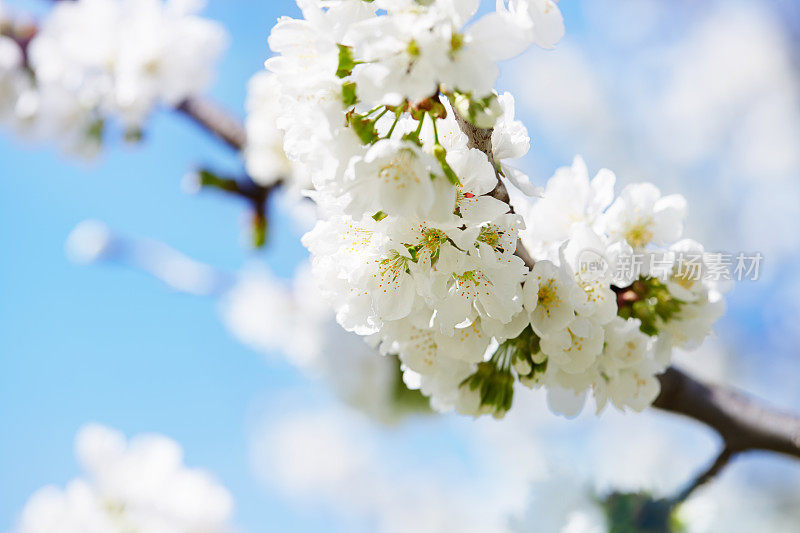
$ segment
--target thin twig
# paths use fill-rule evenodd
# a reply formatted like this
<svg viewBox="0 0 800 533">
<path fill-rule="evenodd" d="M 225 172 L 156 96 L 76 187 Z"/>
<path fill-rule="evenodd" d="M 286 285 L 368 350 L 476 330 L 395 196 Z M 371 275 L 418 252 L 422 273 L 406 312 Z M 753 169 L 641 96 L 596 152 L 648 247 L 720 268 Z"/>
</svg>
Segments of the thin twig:
<svg viewBox="0 0 800 533">
<path fill-rule="evenodd" d="M 242 151 L 246 144 L 246 134 L 241 122 L 220 107 L 208 101 L 195 98 L 185 100 L 176 107 L 176 111 L 187 117 L 236 151 Z"/>
<path fill-rule="evenodd" d="M 698 488 L 714 478 L 728 465 L 736 453 L 728 447 L 724 447 L 711 465 L 704 471 L 695 478 L 670 501 L 673 507 L 683 502 Z"/>
</svg>

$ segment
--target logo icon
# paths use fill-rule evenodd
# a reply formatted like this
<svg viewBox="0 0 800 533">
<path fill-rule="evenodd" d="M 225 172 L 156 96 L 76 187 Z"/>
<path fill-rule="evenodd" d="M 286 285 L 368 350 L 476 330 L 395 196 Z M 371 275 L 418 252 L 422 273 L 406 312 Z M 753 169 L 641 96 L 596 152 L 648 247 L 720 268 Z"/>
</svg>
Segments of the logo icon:
<svg viewBox="0 0 800 533">
<path fill-rule="evenodd" d="M 608 277 L 610 273 L 610 265 L 603 253 L 595 249 L 588 248 L 581 251 L 577 257 L 577 274 L 580 279 L 585 282 L 593 282 L 602 280 Z"/>
</svg>

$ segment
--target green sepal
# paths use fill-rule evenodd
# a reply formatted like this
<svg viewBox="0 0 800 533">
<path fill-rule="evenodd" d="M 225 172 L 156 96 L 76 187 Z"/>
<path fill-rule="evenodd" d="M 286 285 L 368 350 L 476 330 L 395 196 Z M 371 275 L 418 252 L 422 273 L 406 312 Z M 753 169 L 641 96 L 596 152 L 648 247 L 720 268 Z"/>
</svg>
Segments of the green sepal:
<svg viewBox="0 0 800 533">
<path fill-rule="evenodd" d="M 336 73 L 337 77 L 344 78 L 350 75 L 354 67 L 359 63 L 355 61 L 353 56 L 352 47 L 339 44 L 338 46 L 338 65 Z"/>
<path fill-rule="evenodd" d="M 348 115 L 349 124 L 363 144 L 371 144 L 378 140 L 379 136 L 375 125 L 375 121 L 354 113 Z"/>
<path fill-rule="evenodd" d="M 439 163 L 446 177 L 454 186 L 461 186 L 460 180 L 449 164 L 446 159 L 447 154 L 445 149 L 442 145 L 438 144 L 434 146 L 433 154 Z"/>
<path fill-rule="evenodd" d="M 342 100 L 345 107 L 350 107 L 354 105 L 358 102 L 356 91 L 356 84 L 353 82 L 345 82 L 342 86 Z"/>
</svg>

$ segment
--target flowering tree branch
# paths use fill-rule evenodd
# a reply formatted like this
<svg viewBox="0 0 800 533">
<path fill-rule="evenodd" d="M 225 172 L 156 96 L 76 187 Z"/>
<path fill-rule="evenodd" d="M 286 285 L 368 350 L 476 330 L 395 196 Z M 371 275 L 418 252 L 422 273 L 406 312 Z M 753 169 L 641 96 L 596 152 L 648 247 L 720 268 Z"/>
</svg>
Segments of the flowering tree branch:
<svg viewBox="0 0 800 533">
<path fill-rule="evenodd" d="M 752 450 L 770 451 L 800 458 L 800 418 L 762 404 L 743 393 L 718 385 L 705 385 L 678 369 L 671 367 L 659 376 L 661 391 L 653 406 L 659 409 L 691 418 L 715 430 L 723 440 L 723 449 L 711 466 L 696 478 L 673 499 L 677 502 L 682 501 L 698 487 L 709 481 L 722 471 L 736 454 Z M 243 149 L 245 142 L 245 130 L 237 119 L 218 106 L 199 99 L 189 99 L 175 109 L 236 151 Z M 467 136 L 469 147 L 481 150 L 492 160 L 492 130 L 478 128 L 454 113 L 462 130 Z M 508 191 L 498 176 L 498 183 L 490 195 L 510 204 Z M 520 240 L 516 252 L 529 268 L 533 267 L 534 261 Z M 262 203 L 267 197 L 259 191 L 258 198 Z M 242 196 L 252 198 L 251 192 Z"/>
<path fill-rule="evenodd" d="M 661 410 L 689 417 L 715 430 L 723 440 L 723 450 L 711 466 L 683 490 L 675 500 L 682 501 L 694 490 L 717 475 L 736 454 L 751 450 L 769 451 L 800 458 L 800 417 L 778 411 L 755 400 L 743 393 L 718 385 L 706 385 L 674 367 L 669 367 L 659 378 L 661 390 L 653 405 Z M 492 129 L 477 128 L 455 112 L 457 122 L 468 139 L 468 146 L 483 151 L 492 161 Z M 529 268 L 533 268 L 534 261 L 520 240 L 516 253 Z M 509 197 L 505 186 L 498 176 L 498 186 L 489 194 L 508 203 Z"/>
<path fill-rule="evenodd" d="M 515 253 L 529 269 L 549 270 L 548 281 L 539 289 L 529 279 L 521 298 L 512 295 L 518 294 L 527 273 L 516 263 L 504 271 L 506 278 L 487 274 L 484 261 L 507 259 L 507 253 L 514 245 L 516 236 L 508 242 L 500 240 L 516 233 L 512 225 L 500 224 L 504 231 L 481 225 L 467 213 L 478 200 L 467 202 L 466 200 L 488 193 L 492 198 L 483 198 L 499 212 L 495 220 L 500 221 L 509 211 L 513 213 L 510 197 L 502 178 L 503 170 L 496 161 L 492 144 L 493 129 L 475 126 L 473 123 L 488 123 L 486 117 L 498 117 L 491 104 L 496 97 L 482 79 L 464 79 L 459 71 L 481 72 L 492 66 L 488 59 L 476 59 L 471 63 L 468 43 L 479 45 L 481 39 L 464 39 L 461 32 L 434 46 L 418 47 L 418 38 L 447 33 L 432 31 L 428 25 L 451 30 L 454 22 L 437 18 L 434 22 L 419 20 L 418 27 L 404 23 L 410 33 L 398 36 L 397 42 L 408 42 L 410 45 L 382 58 L 371 58 L 360 50 L 376 37 L 364 34 L 355 46 L 324 42 L 318 45 L 324 49 L 320 57 L 332 57 L 335 52 L 339 59 L 336 71 L 325 72 L 339 89 L 325 96 L 342 99 L 342 121 L 323 121 L 329 135 L 309 142 L 335 138 L 341 133 L 354 142 L 360 141 L 358 160 L 350 153 L 342 164 L 352 161 L 356 183 L 367 200 L 363 204 L 353 201 L 354 193 L 345 198 L 351 211 L 368 216 L 378 223 L 386 217 L 385 227 L 393 223 L 392 214 L 415 217 L 431 213 L 432 205 L 446 205 L 437 198 L 437 190 L 453 193 L 453 185 L 464 195 L 453 214 L 462 220 L 454 233 L 473 240 L 480 253 L 451 246 L 451 239 L 444 231 L 422 225 L 411 246 L 404 243 L 402 254 L 393 249 L 373 263 L 379 265 L 380 275 L 372 279 L 381 279 L 382 292 L 388 295 L 375 300 L 378 312 L 405 327 L 412 324 L 398 322 L 408 317 L 417 292 L 412 285 L 420 280 L 426 283 L 441 275 L 433 273 L 433 265 L 444 255 L 440 253 L 443 247 L 470 267 L 461 268 L 462 263 L 454 261 L 449 273 L 438 263 L 445 277 L 452 273 L 452 279 L 446 279 L 456 289 L 448 302 L 448 313 L 441 312 L 441 305 L 430 305 L 439 323 L 439 331 L 423 331 L 435 340 L 438 334 L 452 339 L 454 327 L 474 312 L 487 308 L 484 299 L 502 311 L 497 315 L 517 316 L 525 299 L 525 308 L 542 310 L 538 326 L 547 325 L 550 332 L 586 340 L 575 344 L 575 350 L 587 355 L 587 361 L 572 362 L 575 364 L 565 371 L 571 374 L 591 368 L 603 350 L 607 331 L 616 331 L 622 338 L 629 333 L 626 327 L 635 332 L 629 339 L 649 346 L 641 319 L 636 316 L 624 316 L 611 326 L 611 317 L 602 322 L 605 301 L 613 304 L 613 288 L 605 286 L 590 310 L 599 317 L 595 323 L 585 318 L 577 323 L 575 331 L 567 329 L 570 320 L 579 318 L 575 309 L 551 316 L 553 302 L 567 301 L 558 291 L 567 291 L 568 283 L 561 287 L 562 275 L 552 263 L 535 261 L 518 239 Z M 674 413 L 686 415 L 714 429 L 724 441 L 724 449 L 712 466 L 677 496 L 680 500 L 721 471 L 734 455 L 748 450 L 765 450 L 800 457 L 800 419 L 760 405 L 743 394 L 716 386 L 705 385 L 671 367 L 659 376 L 660 392 L 653 406 Z M 550 355 L 564 350 L 545 333 L 541 337 L 532 333 L 541 331 L 533 321 L 517 339 L 508 339 L 491 360 L 479 362 L 483 348 L 477 351 L 478 370 L 457 382 L 467 412 L 485 412 L 501 416 L 510 408 L 515 380 L 535 380 L 543 364 L 558 364 Z M 469 121 L 455 112 L 455 119 L 468 138 L 468 146 L 486 155 L 453 150 L 450 155 L 439 142 L 436 121 L 442 111 L 435 107 L 404 109 L 386 105 L 388 96 L 379 92 L 369 93 L 370 84 L 364 82 L 374 78 L 369 66 L 398 75 L 389 79 L 387 86 L 400 85 L 401 102 L 422 102 L 419 97 L 428 96 L 443 85 L 469 89 L 459 94 L 467 110 Z M 196 98 L 188 98 L 174 108 L 235 151 L 244 151 L 248 136 L 238 120 L 217 106 Z M 256 245 L 263 245 L 266 232 L 266 203 L 270 193 L 280 182 L 265 188 L 253 182 L 248 175 L 244 180 L 221 177 L 210 171 L 198 172 L 200 186 L 209 186 L 247 199 L 253 205 Z M 650 365 L 647 370 L 624 368 L 626 382 L 617 383 L 621 389 L 632 383 L 631 390 L 622 393 L 625 397 L 621 403 L 642 409 L 645 405 L 638 402 L 646 397 L 648 404 L 658 392 L 654 374 L 663 366 Z M 419 154 L 423 143 L 419 138 L 426 114 L 432 118 L 435 137 L 434 158 L 413 157 Z M 564 33 L 557 9 L 548 3 L 552 31 L 538 36 L 521 34 L 522 41 L 550 43 L 548 38 Z M 675 242 L 676 239 L 654 239 L 648 224 L 634 226 L 626 241 L 639 248 L 650 242 Z M 417 131 L 405 134 L 402 139 L 392 138 L 392 132 L 403 114 L 410 111 L 412 119 L 417 121 Z M 298 76 L 287 77 L 293 81 L 282 84 L 278 77 L 279 90 L 295 91 L 304 103 L 311 89 L 298 82 Z M 454 63 L 431 79 L 419 76 L 414 65 L 440 66 L 443 63 Z M 683 204 L 675 198 L 661 198 L 661 211 L 672 213 L 679 220 Z M 682 302 L 665 289 L 668 296 L 658 313 L 676 315 Z M 391 111 L 396 118 L 385 137 L 380 136 L 376 124 Z M 286 32 L 289 40 L 295 39 L 295 26 L 289 28 L 285 19 L 273 30 L 273 36 Z M 14 36 L 24 53 L 33 33 Z M 412 274 L 410 263 L 427 265 L 428 270 L 419 276 Z M 661 197 L 655 187 L 642 184 L 639 193 Z M 396 343 L 410 336 L 402 329 L 400 334 L 386 333 L 387 338 Z M 509 28 L 478 26 L 491 33 L 506 36 Z M 425 177 L 443 174 L 449 182 L 437 181 L 435 190 Z M 612 379 L 600 371 L 606 368 L 595 366 L 598 384 Z M 447 54 L 431 58 L 425 56 L 433 50 L 447 50 Z M 510 291 L 490 291 L 505 280 Z M 482 122 L 474 120 L 473 107 L 484 114 Z M 317 34 L 316 22 L 309 20 L 309 34 Z M 355 104 L 360 103 L 366 109 L 373 109 L 365 114 L 358 113 Z M 290 68 L 294 52 L 286 50 L 285 58 Z M 327 221 L 336 234 L 340 220 Z M 383 174 L 378 186 L 372 178 L 376 173 Z M 407 69 L 396 69 L 399 61 L 406 61 Z M 417 205 L 416 199 L 428 200 L 424 207 Z M 516 308 L 502 309 L 504 304 L 516 303 Z M 345 246 L 319 247 L 341 251 Z M 379 200 L 389 205 L 376 205 L 368 200 Z M 102 141 L 102 120 L 97 140 Z M 475 54 L 474 58 L 488 58 L 487 54 Z M 305 141 L 308 131 L 298 130 Z M 333 7 L 325 12 L 331 20 Z M 544 360 L 532 358 L 540 352 Z M 349 182 L 345 190 L 355 190 Z M 523 30 L 534 24 L 523 23 Z M 277 37 L 276 43 L 289 42 Z M 320 117 L 310 114 L 311 122 Z M 394 16 L 375 12 L 375 16 Z M 313 255 L 314 242 L 308 245 Z M 487 292 L 476 288 L 486 285 Z M 476 238 L 467 229 L 478 232 Z M 620 289 L 619 294 L 626 295 L 626 289 Z M 612 371 L 620 371 L 622 367 L 612 367 Z M 360 317 L 365 322 L 374 317 Z M 343 128 L 351 128 L 346 136 Z M 701 287 L 706 298 L 708 291 Z"/>
</svg>

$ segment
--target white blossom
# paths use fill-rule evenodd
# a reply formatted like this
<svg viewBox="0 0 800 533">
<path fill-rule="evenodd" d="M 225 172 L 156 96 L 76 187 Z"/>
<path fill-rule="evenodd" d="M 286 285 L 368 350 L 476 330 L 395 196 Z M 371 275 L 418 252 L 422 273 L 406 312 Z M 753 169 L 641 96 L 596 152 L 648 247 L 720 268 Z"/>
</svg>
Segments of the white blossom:
<svg viewBox="0 0 800 533">
<path fill-rule="evenodd" d="M 526 126 L 520 121 L 515 119 L 515 103 L 513 95 L 507 92 L 499 95 L 498 100 L 503 112 L 494 125 L 492 133 L 492 150 L 494 160 L 499 163 L 501 172 L 515 187 L 528 196 L 540 196 L 542 192 L 540 188 L 536 187 L 530 182 L 530 178 L 512 164 L 512 162 L 525 156 L 530 149 L 531 142 Z"/>
<path fill-rule="evenodd" d="M 381 421 L 391 422 L 403 415 L 403 407 L 394 395 L 399 377 L 398 363 L 393 357 L 383 356 L 364 338 L 344 330 L 336 323 L 333 309 L 324 301 L 308 268 L 299 269 L 291 283 L 281 281 L 262 268 L 251 267 L 241 272 L 237 281 L 222 299 L 220 310 L 223 322 L 237 339 L 256 350 L 271 356 L 280 353 L 305 374 L 326 385 L 343 401 Z"/>
<path fill-rule="evenodd" d="M 56 140 L 69 151 L 88 156 L 94 155 L 100 149 L 106 120 L 120 121 L 130 139 L 138 138 L 146 119 L 157 106 L 177 107 L 183 100 L 201 94 L 214 79 L 216 61 L 227 44 L 227 35 L 218 23 L 201 18 L 195 13 L 203 2 L 188 2 L 181 0 L 79 0 L 56 4 L 43 20 L 34 37 L 27 46 L 27 63 L 32 75 L 13 81 L 15 87 L 24 86 L 14 97 L 6 93 L 5 80 L 0 75 L 0 95 L 4 106 L 14 102 L 18 130 L 35 138 Z"/>
<path fill-rule="evenodd" d="M 460 22 L 448 9 L 440 7 L 445 2 L 435 2 L 429 7 L 411 3 L 410 8 L 390 8 L 386 15 L 372 18 L 353 24 L 343 42 L 353 47 L 354 54 L 362 62 L 353 69 L 353 80 L 357 84 L 359 98 L 371 104 L 399 105 L 404 99 L 417 102 L 437 93 L 440 83 L 452 90 L 484 96 L 490 93 L 498 72 L 497 66 L 477 47 L 471 46 L 471 35 L 460 33 Z"/>
<path fill-rule="evenodd" d="M 533 269 L 526 277 L 523 292 L 523 299 L 526 310 L 531 314 L 531 323 L 537 334 L 542 335 L 563 330 L 575 317 L 576 305 L 582 297 L 580 288 L 566 272 L 549 261 L 537 261 Z"/>
<path fill-rule="evenodd" d="M 270 186 L 280 180 L 288 181 L 289 185 L 298 188 L 308 188 L 311 183 L 303 182 L 301 174 L 295 172 L 283 149 L 283 132 L 278 128 L 277 121 L 280 114 L 281 96 L 280 87 L 275 76 L 264 71 L 253 76 L 248 85 L 248 93 L 246 105 L 247 115 L 245 125 L 247 136 L 247 145 L 244 151 L 244 156 L 248 175 L 257 183 L 263 186 Z"/>
<path fill-rule="evenodd" d="M 16 118 L 17 106 L 17 101 L 21 94 L 29 86 L 29 81 L 23 70 L 23 56 L 21 48 L 13 39 L 0 35 L 0 122 L 13 124 Z"/>
<path fill-rule="evenodd" d="M 474 149 L 448 151 L 447 159 L 452 168 L 459 177 L 461 183 L 458 189 L 456 205 L 462 218 L 474 224 L 480 224 L 494 220 L 507 213 L 509 209 L 507 204 L 488 195 L 497 185 L 497 179 L 494 168 L 485 155 L 480 150 Z"/>
<path fill-rule="evenodd" d="M 617 199 L 604 214 L 599 223 L 612 239 L 624 239 L 635 249 L 641 249 L 650 244 L 664 245 L 678 240 L 682 236 L 686 207 L 685 199 L 679 195 L 673 195 L 662 197 L 660 192 L 654 185 L 647 183 L 628 185 L 622 191 Z"/>
<path fill-rule="evenodd" d="M 230 493 L 204 471 L 186 468 L 183 464 L 183 453 L 178 443 L 159 435 L 140 435 L 128 441 L 118 432 L 99 425 L 89 425 L 82 428 L 76 439 L 76 455 L 86 473 L 86 477 L 73 480 L 63 490 L 52 485 L 37 491 L 25 505 L 16 532 L 21 533 L 49 533 L 55 531 L 67 533 L 103 533 L 132 531 L 190 533 L 197 532 L 220 533 L 233 531 L 230 519 L 233 505 Z"/>
<path fill-rule="evenodd" d="M 476 40 L 486 49 L 488 54 L 495 60 L 507 59 L 520 53 L 533 42 L 544 48 L 552 48 L 560 40 L 564 33 L 563 19 L 555 0 L 497 0 L 497 11 L 476 22 L 472 30 Z"/>
<path fill-rule="evenodd" d="M 428 214 L 437 200 L 430 169 L 436 166 L 435 160 L 412 143 L 388 139 L 379 141 L 369 148 L 363 158 L 356 158 L 352 160 L 345 178 L 346 182 L 345 186 L 350 198 L 348 213 L 354 216 L 375 213 L 382 210 L 389 214 L 410 217 L 423 217 Z"/>
<path fill-rule="evenodd" d="M 544 249 L 554 243 L 559 244 L 569 237 L 575 224 L 586 224 L 593 226 L 602 212 L 610 205 L 614 197 L 615 175 L 603 168 L 590 182 L 586 165 L 582 158 L 577 156 L 570 167 L 561 167 L 548 182 L 540 200 L 536 201 L 525 215 L 527 220 L 527 231 L 523 233 L 523 239 L 531 250 Z"/>
</svg>

